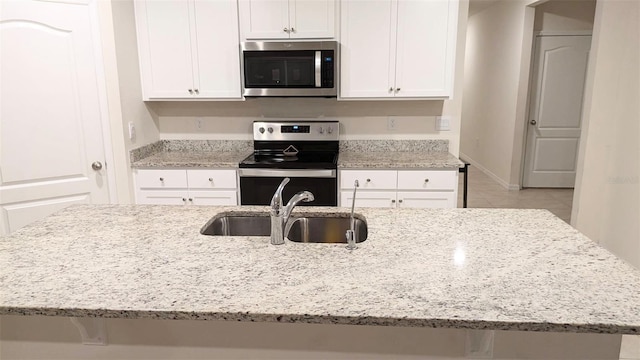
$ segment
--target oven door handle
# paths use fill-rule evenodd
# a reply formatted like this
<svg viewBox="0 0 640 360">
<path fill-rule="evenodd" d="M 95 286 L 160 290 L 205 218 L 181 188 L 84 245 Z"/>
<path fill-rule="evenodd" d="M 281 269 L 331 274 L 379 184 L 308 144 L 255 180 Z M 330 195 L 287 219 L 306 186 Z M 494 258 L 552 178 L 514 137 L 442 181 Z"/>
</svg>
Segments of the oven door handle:
<svg viewBox="0 0 640 360">
<path fill-rule="evenodd" d="M 326 169 L 319 170 L 299 169 L 248 169 L 239 169 L 238 173 L 240 177 L 290 177 L 294 178 L 299 177 L 332 178 L 336 178 L 336 170 Z"/>
</svg>

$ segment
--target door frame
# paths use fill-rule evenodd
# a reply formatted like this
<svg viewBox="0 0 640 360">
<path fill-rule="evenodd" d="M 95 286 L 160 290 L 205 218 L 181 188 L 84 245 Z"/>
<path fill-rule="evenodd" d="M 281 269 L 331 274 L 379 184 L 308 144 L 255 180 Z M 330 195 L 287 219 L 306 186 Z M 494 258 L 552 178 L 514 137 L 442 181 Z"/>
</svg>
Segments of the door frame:
<svg viewBox="0 0 640 360">
<path fill-rule="evenodd" d="M 529 122 L 529 116 L 532 104 L 531 101 L 532 89 L 535 81 L 537 81 L 534 72 L 535 69 L 534 64 L 536 60 L 536 38 L 539 36 L 592 36 L 592 30 L 561 31 L 551 31 L 534 31 L 531 40 L 530 58 L 529 67 L 529 72 L 527 88 L 527 97 L 526 102 L 522 136 L 522 142 L 520 158 L 519 184 L 519 189 L 523 189 L 526 169 L 526 154 L 528 137 L 530 129 Z M 578 157 L 580 151 L 578 148 Z M 592 61 L 590 57 L 588 61 Z"/>
</svg>

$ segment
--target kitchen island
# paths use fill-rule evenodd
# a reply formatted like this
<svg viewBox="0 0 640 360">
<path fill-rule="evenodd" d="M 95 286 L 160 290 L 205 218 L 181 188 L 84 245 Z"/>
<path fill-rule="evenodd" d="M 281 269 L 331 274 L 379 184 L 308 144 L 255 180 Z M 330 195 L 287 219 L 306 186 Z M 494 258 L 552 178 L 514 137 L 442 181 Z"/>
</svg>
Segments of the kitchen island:
<svg viewBox="0 0 640 360">
<path fill-rule="evenodd" d="M 153 344 L 152 339 L 178 339 L 177 332 L 185 336 L 178 349 L 207 347 L 220 358 L 239 353 L 217 352 L 233 348 L 249 357 L 286 357 L 315 356 L 328 351 L 335 357 L 353 358 L 356 353 L 426 356 L 462 356 L 477 343 L 479 351 L 493 343 L 487 331 L 497 330 L 494 356 L 515 346 L 522 351 L 542 336 L 564 339 L 550 348 L 563 356 L 584 350 L 598 358 L 613 358 L 622 334 L 640 334 L 640 271 L 628 265 L 545 210 L 481 209 L 355 209 L 368 223 L 368 238 L 354 251 L 345 250 L 344 244 L 309 244 L 288 242 L 281 246 L 270 245 L 268 237 L 216 237 L 201 235 L 198 230 L 213 216 L 222 212 L 267 211 L 265 207 L 204 207 L 83 205 L 68 208 L 0 240 L 0 278 L 3 352 L 33 340 L 20 338 L 13 329 L 44 328 L 33 323 L 68 317 L 119 319 L 108 322 L 110 344 L 121 339 L 124 343 Z M 297 212 L 328 214 L 347 211 L 339 208 L 297 208 Z M 412 347 L 403 346 L 405 339 L 414 339 Z M 585 358 L 582 353 L 571 358 Z"/>
</svg>

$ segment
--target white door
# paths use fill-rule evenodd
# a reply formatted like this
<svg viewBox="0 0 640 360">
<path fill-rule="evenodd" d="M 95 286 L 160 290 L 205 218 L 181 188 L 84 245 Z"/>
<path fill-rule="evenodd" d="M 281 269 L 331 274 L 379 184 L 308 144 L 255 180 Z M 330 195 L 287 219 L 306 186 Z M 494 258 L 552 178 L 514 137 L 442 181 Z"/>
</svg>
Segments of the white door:
<svg viewBox="0 0 640 360">
<path fill-rule="evenodd" d="M 580 132 L 585 78 L 591 41 L 591 36 L 537 36 L 535 48 L 532 83 L 530 94 L 530 111 L 525 154 L 525 165 L 523 181 L 523 187 L 547 187 L 570 188 L 574 187 Z"/>
<path fill-rule="evenodd" d="M 0 137 L 0 234 L 8 234 L 25 225 L 73 203 L 108 203 L 109 199 L 98 85 L 97 68 L 94 52 L 97 45 L 91 31 L 93 4 L 78 2 L 74 4 L 36 1 L 1 1 L 0 6 Z M 102 169 L 92 170 L 93 162 L 101 163 Z"/>
<path fill-rule="evenodd" d="M 145 98 L 190 98 L 194 96 L 193 71 L 191 41 L 190 5 L 187 1 L 177 0 L 165 0 L 161 1 L 135 1 L 135 6 L 137 26 L 139 40 L 142 74 L 145 81 L 143 85 Z"/>
<path fill-rule="evenodd" d="M 293 0 L 289 2 L 289 22 L 291 29 L 290 36 L 292 39 L 297 38 L 333 38 L 335 26 L 335 0 Z"/>
<path fill-rule="evenodd" d="M 370 0 L 366 1 L 341 1 L 341 25 L 340 34 L 341 50 L 340 97 L 345 98 L 373 98 L 392 97 L 395 79 L 395 53 L 392 49 L 395 45 L 395 34 L 397 6 L 390 0 Z"/>
</svg>

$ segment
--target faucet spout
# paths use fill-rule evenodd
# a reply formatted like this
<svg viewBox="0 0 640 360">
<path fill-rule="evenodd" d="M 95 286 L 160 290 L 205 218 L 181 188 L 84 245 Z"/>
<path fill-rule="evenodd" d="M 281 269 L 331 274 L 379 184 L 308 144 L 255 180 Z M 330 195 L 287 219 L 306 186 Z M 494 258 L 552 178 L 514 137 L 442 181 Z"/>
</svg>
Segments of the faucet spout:
<svg viewBox="0 0 640 360">
<path fill-rule="evenodd" d="M 357 188 L 359 187 L 359 181 L 355 180 L 354 184 L 354 188 L 352 202 L 350 217 L 350 229 L 346 231 L 347 246 L 345 247 L 349 250 L 353 250 L 357 248 L 356 243 L 357 242 L 355 230 L 355 223 L 354 212 Z"/>
<path fill-rule="evenodd" d="M 314 200 L 314 195 L 308 191 L 302 191 L 295 194 L 283 208 L 282 193 L 285 186 L 290 180 L 289 178 L 284 178 L 274 194 L 271 201 L 271 210 L 270 214 L 271 222 L 271 239 L 270 243 L 274 245 L 279 245 L 284 244 L 284 239 L 290 229 L 293 222 L 289 223 L 290 216 L 295 206 L 301 202 L 309 202 Z"/>
</svg>

